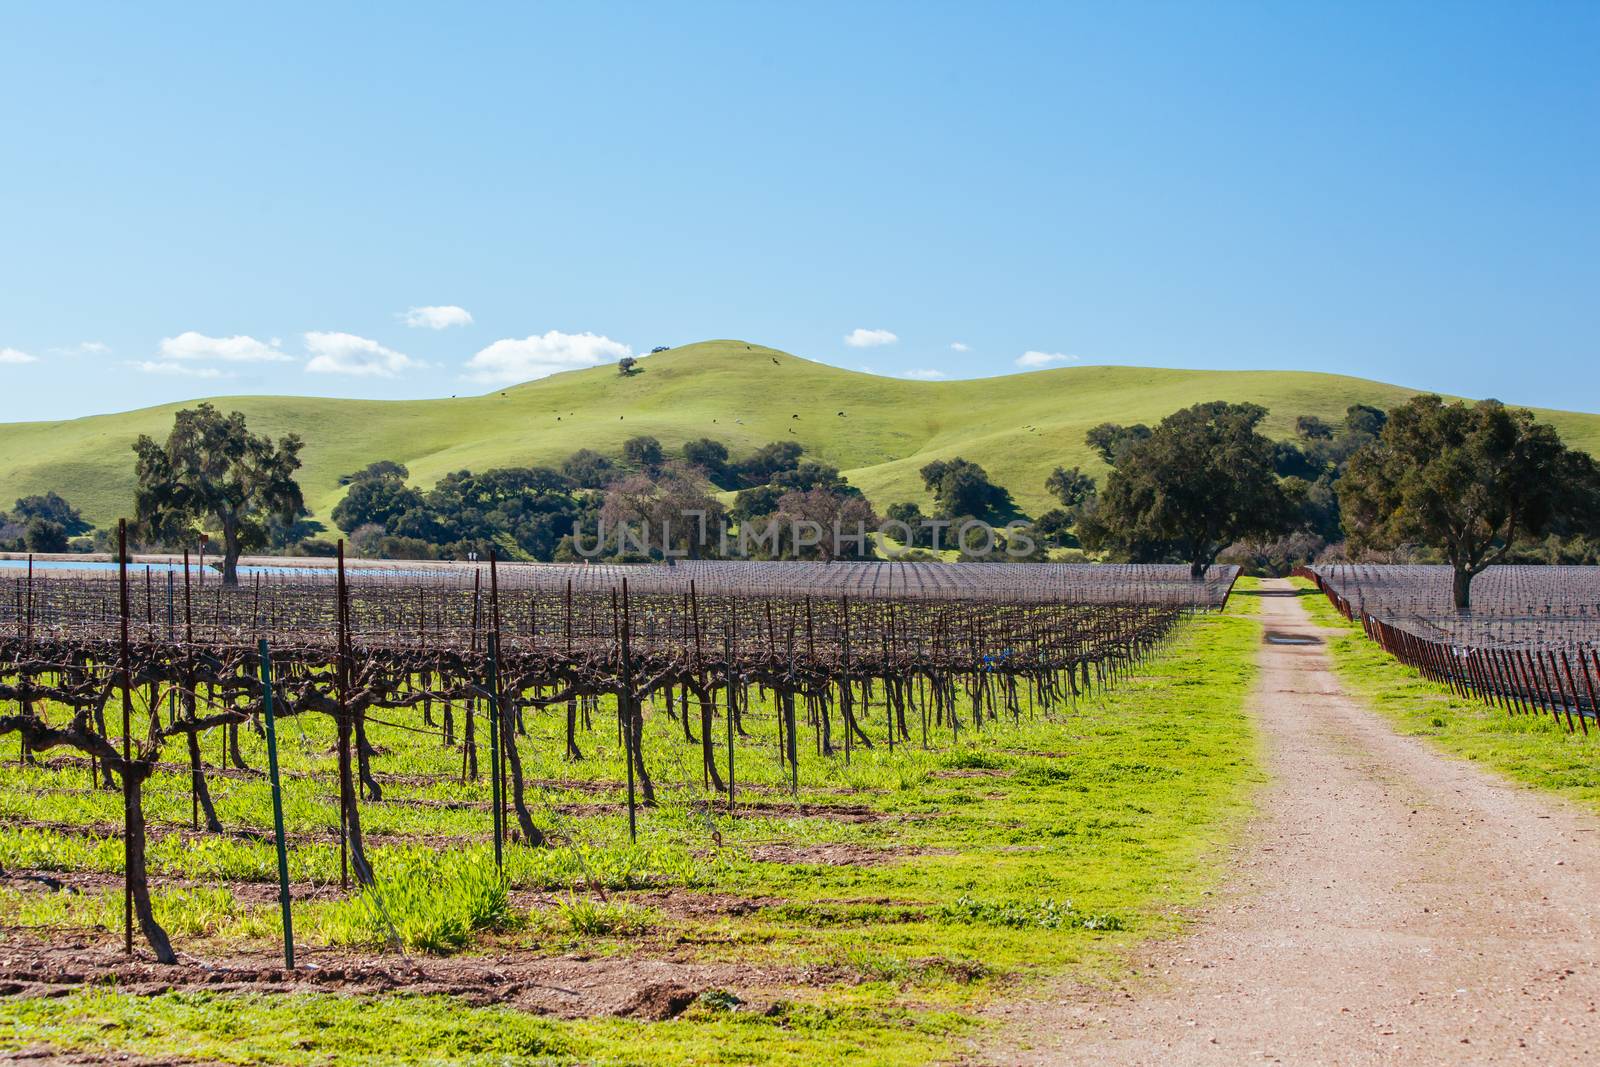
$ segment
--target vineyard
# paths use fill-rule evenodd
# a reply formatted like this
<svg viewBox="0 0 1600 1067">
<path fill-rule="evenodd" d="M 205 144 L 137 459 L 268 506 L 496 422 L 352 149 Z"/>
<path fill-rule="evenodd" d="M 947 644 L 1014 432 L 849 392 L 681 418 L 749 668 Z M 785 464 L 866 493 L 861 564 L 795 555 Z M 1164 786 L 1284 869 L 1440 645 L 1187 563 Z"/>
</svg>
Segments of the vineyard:
<svg viewBox="0 0 1600 1067">
<path fill-rule="evenodd" d="M 895 813 L 855 799 L 1015 762 L 1043 786 L 1070 772 L 1022 755 L 1037 734 L 1095 708 L 1118 683 L 1145 668 L 1182 620 L 1224 605 L 1237 571 L 1218 567 L 1197 583 L 1183 566 L 704 563 L 641 567 L 495 565 L 368 569 L 339 567 L 257 575 L 230 589 L 196 568 L 131 564 L 113 572 L 23 571 L 0 608 L 0 734 L 18 745 L 0 772 L 5 926 L 56 947 L 4 961 L 0 983 L 73 983 L 103 972 L 165 988 L 159 965 L 193 962 L 219 928 L 240 931 L 284 957 L 228 969 L 264 982 L 313 971 L 407 986 L 391 969 L 329 966 L 332 960 L 441 958 L 514 925 L 508 894 L 536 894 L 536 911 L 592 944 L 701 898 L 684 890 L 758 866 L 790 874 L 885 862 L 859 833 L 889 818 L 919 834 L 927 814 Z M 621 993 L 577 981 L 508 987 L 540 1012 L 671 1017 L 698 993 L 634 963 Z M 1062 902 L 996 905 L 949 901 L 951 922 L 1115 931 L 1122 920 Z M 419 990 L 486 988 L 492 981 L 455 975 L 411 979 Z M 932 828 L 907 854 L 942 853 Z M 150 971 L 113 968 L 112 949 Z M 1019 924 L 1011 908 L 1045 908 Z"/>
<path fill-rule="evenodd" d="M 1302 569 L 1301 576 L 1311 579 L 1343 616 L 1360 623 L 1369 637 L 1398 659 L 1461 695 L 1503 708 L 1508 714 L 1548 714 L 1570 732 L 1588 733 L 1600 710 L 1600 568 L 1577 566 L 1496 566 L 1473 580 L 1471 613 L 1458 613 L 1452 606 L 1452 570 L 1449 566 L 1321 565 Z"/>
</svg>

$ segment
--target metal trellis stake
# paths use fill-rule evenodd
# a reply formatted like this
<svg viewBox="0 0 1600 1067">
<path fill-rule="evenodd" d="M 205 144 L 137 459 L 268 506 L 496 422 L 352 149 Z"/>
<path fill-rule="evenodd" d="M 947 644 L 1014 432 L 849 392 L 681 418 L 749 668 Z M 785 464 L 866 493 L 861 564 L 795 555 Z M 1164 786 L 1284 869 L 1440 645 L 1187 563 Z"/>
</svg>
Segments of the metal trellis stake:
<svg viewBox="0 0 1600 1067">
<path fill-rule="evenodd" d="M 294 970 L 294 943 L 282 797 L 275 729 L 272 672 L 269 645 L 264 638 L 258 644 L 259 668 L 273 810 L 279 884 L 279 896 L 284 938 L 285 969 Z"/>
</svg>

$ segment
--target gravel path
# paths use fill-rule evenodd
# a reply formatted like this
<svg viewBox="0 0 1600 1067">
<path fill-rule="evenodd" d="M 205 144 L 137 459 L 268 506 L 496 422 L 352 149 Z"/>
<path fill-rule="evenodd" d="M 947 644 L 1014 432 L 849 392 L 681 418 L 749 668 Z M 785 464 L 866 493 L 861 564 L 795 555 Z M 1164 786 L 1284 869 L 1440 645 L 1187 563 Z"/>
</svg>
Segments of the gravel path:
<svg viewBox="0 0 1600 1067">
<path fill-rule="evenodd" d="M 1331 1064 L 1600 1063 L 1600 819 L 1555 799 L 1525 790 L 1395 733 L 1381 718 L 1344 693 L 1330 670 L 1322 636 L 1287 582 L 1266 583 L 1260 609 L 1270 637 L 1260 650 L 1261 677 L 1255 704 L 1271 780 L 1217 905 L 1183 939 L 1154 946 L 1134 961 L 1137 974 L 1111 989 L 1070 989 L 1043 1003 L 1013 1006 L 1005 1016 L 1012 1047 L 987 1050 L 979 1059 L 994 1064 Z"/>
</svg>

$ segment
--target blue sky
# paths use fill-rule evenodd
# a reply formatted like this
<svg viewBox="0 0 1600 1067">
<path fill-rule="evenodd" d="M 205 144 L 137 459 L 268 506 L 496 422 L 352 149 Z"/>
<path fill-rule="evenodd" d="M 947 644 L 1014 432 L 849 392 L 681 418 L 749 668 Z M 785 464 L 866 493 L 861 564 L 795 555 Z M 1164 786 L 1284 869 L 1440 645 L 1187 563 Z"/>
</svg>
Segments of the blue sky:
<svg viewBox="0 0 1600 1067">
<path fill-rule="evenodd" d="M 1600 411 L 1600 4 L 929 4 L 103 5 L 0 2 L 0 419 L 67 417 L 207 394 L 260 392 L 415 398 L 486 390 L 491 383 L 701 338 L 740 337 L 877 373 L 974 377 L 1075 361 L 1188 367 L 1325 369 L 1512 402 Z"/>
</svg>

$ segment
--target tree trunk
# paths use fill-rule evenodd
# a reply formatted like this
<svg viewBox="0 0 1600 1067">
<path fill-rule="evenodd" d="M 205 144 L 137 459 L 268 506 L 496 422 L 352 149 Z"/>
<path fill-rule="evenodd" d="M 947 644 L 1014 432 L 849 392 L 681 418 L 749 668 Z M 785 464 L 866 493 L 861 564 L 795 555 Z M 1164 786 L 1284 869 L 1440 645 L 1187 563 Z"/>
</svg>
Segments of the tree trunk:
<svg viewBox="0 0 1600 1067">
<path fill-rule="evenodd" d="M 478 759 L 475 735 L 476 699 L 470 697 L 465 706 L 463 730 L 463 781 L 475 781 L 479 778 Z"/>
<path fill-rule="evenodd" d="M 653 784 L 646 770 L 642 752 L 644 724 L 641 701 L 630 699 L 631 743 L 631 756 L 642 797 L 642 802 L 646 805 L 654 805 L 655 799 Z"/>
<path fill-rule="evenodd" d="M 150 768 L 144 765 L 126 766 L 121 771 L 128 778 L 125 791 L 125 814 L 128 849 L 128 881 L 135 915 L 141 930 L 161 964 L 174 964 L 178 961 L 165 931 L 154 918 L 149 892 L 145 850 L 145 817 L 142 805 L 142 786 Z"/>
<path fill-rule="evenodd" d="M 364 711 L 355 714 L 355 730 L 358 772 L 369 798 L 374 801 L 382 801 L 382 790 L 372 774 L 371 765 L 371 757 L 373 750 L 367 736 Z"/>
<path fill-rule="evenodd" d="M 571 761 L 578 761 L 582 759 L 582 755 L 576 743 L 576 732 L 578 713 L 578 702 L 576 698 L 569 698 L 566 707 L 566 760 Z"/>
<path fill-rule="evenodd" d="M 214 833 L 221 833 L 223 828 L 216 814 L 203 771 L 203 766 L 197 731 L 189 730 L 186 735 L 190 761 L 192 790 L 200 808 L 205 816 L 207 831 Z"/>
<path fill-rule="evenodd" d="M 374 877 L 364 851 L 364 845 L 360 821 L 359 797 L 352 774 L 352 762 L 349 757 L 351 725 L 349 712 L 344 712 L 339 715 L 340 743 L 339 772 L 340 776 L 341 794 L 345 801 L 343 819 L 350 860 L 358 882 L 365 887 L 374 884 Z"/>
<path fill-rule="evenodd" d="M 238 521 L 234 518 L 224 517 L 222 521 L 223 545 L 222 585 L 227 586 L 238 586 L 237 566 L 241 551 L 239 541 Z"/>
<path fill-rule="evenodd" d="M 1456 612 L 1465 613 L 1470 611 L 1470 586 L 1473 576 L 1471 572 L 1465 568 L 1458 566 L 1454 569 L 1453 578 L 1453 601 Z"/>
<path fill-rule="evenodd" d="M 251 770 L 243 758 L 239 742 L 239 724 L 231 723 L 226 728 L 226 732 L 230 757 L 236 768 L 242 770 Z"/>
<path fill-rule="evenodd" d="M 713 718 L 713 708 L 710 695 L 706 690 L 697 688 L 696 695 L 700 710 L 702 759 L 707 778 L 717 792 L 726 792 L 726 787 L 720 776 L 716 763 L 712 738 Z M 684 712 L 687 720 L 687 690 L 685 690 Z"/>
<path fill-rule="evenodd" d="M 1191 562 L 1190 569 L 1190 578 L 1197 581 L 1204 579 L 1210 562 L 1206 560 L 1197 559 Z"/>
<path fill-rule="evenodd" d="M 523 770 L 515 733 L 508 729 L 514 717 L 506 710 L 502 714 L 502 726 L 500 736 L 504 754 L 510 772 L 512 801 L 524 837 L 529 846 L 538 847 L 545 843 L 544 835 L 534 824 L 526 803 Z"/>
</svg>

